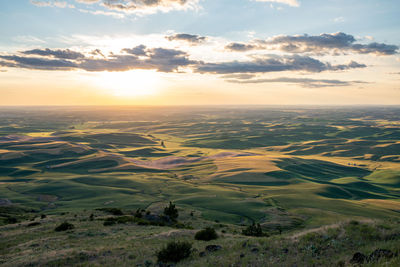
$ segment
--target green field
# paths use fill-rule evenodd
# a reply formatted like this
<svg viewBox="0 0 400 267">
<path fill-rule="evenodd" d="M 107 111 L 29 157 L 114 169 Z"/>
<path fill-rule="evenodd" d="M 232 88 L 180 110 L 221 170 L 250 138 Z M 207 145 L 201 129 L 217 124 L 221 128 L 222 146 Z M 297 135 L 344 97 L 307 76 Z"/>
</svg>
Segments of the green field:
<svg viewBox="0 0 400 267">
<path fill-rule="evenodd" d="M 385 219 L 391 223 L 400 221 L 400 109 L 396 108 L 222 108 L 210 107 L 186 108 L 181 107 L 159 108 L 147 107 L 86 108 L 80 107 L 44 108 L 1 108 L 0 113 L 0 224 L 0 237 L 6 241 L 0 256 L 4 258 L 0 263 L 4 263 L 14 256 L 16 265 L 28 264 L 16 246 L 23 244 L 30 235 L 41 235 L 27 230 L 17 233 L 25 223 L 41 213 L 53 219 L 39 228 L 51 239 L 49 227 L 66 217 L 80 225 L 79 229 L 65 238 L 74 239 L 90 233 L 94 236 L 84 237 L 85 251 L 90 250 L 89 244 L 100 238 L 104 232 L 101 227 L 86 220 L 89 215 L 100 208 L 119 208 L 129 213 L 139 208 L 158 213 L 171 201 L 177 204 L 181 214 L 180 220 L 189 228 L 197 229 L 207 225 L 223 226 L 227 233 L 226 245 L 232 240 L 232 246 L 246 240 L 240 234 L 241 229 L 255 221 L 274 237 L 278 228 L 288 236 L 326 225 L 342 224 L 350 220 L 373 221 Z M 113 249 L 118 247 L 113 240 L 121 236 L 126 240 L 127 230 L 148 237 L 146 253 L 153 250 L 147 247 L 158 242 L 150 237 L 172 229 L 159 227 L 120 226 L 105 234 Z M 31 262 L 45 263 L 42 253 L 36 253 Z M 65 249 L 63 260 L 77 251 Z M 183 230 L 183 240 L 189 236 L 190 230 Z M 16 217 L 17 224 L 9 223 L 9 217 Z M 195 259 L 197 266 L 202 266 L 203 259 Z M 97 248 L 89 253 L 95 253 L 103 249 Z M 144 257 L 135 256 L 139 263 Z M 212 262 L 218 264 L 216 257 Z"/>
</svg>

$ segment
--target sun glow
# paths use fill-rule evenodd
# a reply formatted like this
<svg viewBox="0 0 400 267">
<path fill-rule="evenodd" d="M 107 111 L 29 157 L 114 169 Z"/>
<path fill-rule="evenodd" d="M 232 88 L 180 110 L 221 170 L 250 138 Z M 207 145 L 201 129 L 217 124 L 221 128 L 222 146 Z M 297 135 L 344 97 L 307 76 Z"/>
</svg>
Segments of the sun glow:
<svg viewBox="0 0 400 267">
<path fill-rule="evenodd" d="M 160 83 L 160 77 L 156 71 L 142 70 L 134 70 L 136 71 L 116 72 L 102 72 L 96 80 L 96 86 L 103 88 L 107 90 L 111 93 L 116 96 L 126 97 L 143 96 L 152 95 L 157 93 L 157 88 Z"/>
</svg>

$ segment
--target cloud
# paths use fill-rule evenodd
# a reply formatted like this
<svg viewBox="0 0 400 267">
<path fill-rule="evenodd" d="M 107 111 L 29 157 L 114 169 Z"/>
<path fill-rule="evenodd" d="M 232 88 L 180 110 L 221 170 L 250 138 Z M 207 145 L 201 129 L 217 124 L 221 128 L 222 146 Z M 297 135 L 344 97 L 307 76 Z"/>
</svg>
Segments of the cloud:
<svg viewBox="0 0 400 267">
<path fill-rule="evenodd" d="M 395 45 L 389 45 L 382 43 L 378 43 L 374 42 L 366 45 L 359 44 L 355 44 L 352 46 L 352 50 L 361 54 L 369 54 L 371 53 L 379 55 L 391 55 L 396 54 L 399 47 Z"/>
<path fill-rule="evenodd" d="M 112 53 L 106 56 L 99 49 L 91 50 L 86 56 L 82 53 L 68 49 L 36 49 L 23 51 L 15 55 L 0 55 L 0 66 L 44 70 L 68 70 L 79 69 L 87 71 L 125 71 L 135 69 L 147 69 L 156 70 L 162 72 L 178 72 L 183 68 L 189 68 L 198 73 L 221 74 L 242 74 L 242 79 L 247 77 L 244 74 L 252 75 L 262 73 L 289 71 L 296 72 L 309 72 L 316 73 L 324 71 L 341 71 L 366 67 L 366 65 L 352 61 L 347 64 L 332 65 L 308 56 L 293 55 L 289 56 L 268 55 L 254 56 L 248 61 L 238 61 L 218 62 L 214 63 L 192 60 L 187 52 L 175 49 L 160 48 L 150 48 L 144 45 L 140 45 L 132 48 L 125 48 L 116 54 Z"/>
<path fill-rule="evenodd" d="M 293 55 L 289 56 L 266 55 L 266 56 L 259 58 L 255 58 L 251 61 L 237 61 L 214 63 L 203 63 L 198 65 L 195 70 L 200 73 L 226 74 L 243 73 L 263 73 L 289 71 L 302 71 L 318 73 L 324 71 L 336 71 L 357 68 L 364 68 L 367 66 L 353 61 L 348 64 L 332 65 L 329 63 L 324 63 L 316 59 L 306 56 Z"/>
<path fill-rule="evenodd" d="M 93 4 L 99 2 L 99 0 L 76 0 L 76 2 L 81 3 L 89 4 Z"/>
<path fill-rule="evenodd" d="M 301 78 L 297 78 L 279 77 L 281 78 L 267 79 L 255 79 L 245 80 L 231 79 L 226 81 L 233 83 L 246 84 L 270 83 L 283 83 L 298 84 L 303 87 L 310 88 L 336 87 L 341 86 L 348 86 L 358 84 L 364 84 L 368 82 L 360 81 L 345 81 L 339 80 L 321 79 Z"/>
<path fill-rule="evenodd" d="M 14 55 L 10 56 L 0 56 L 1 60 L 2 59 L 6 61 L 0 61 L 0 66 L 10 67 L 23 68 L 31 69 L 46 70 L 71 70 L 77 68 L 78 66 L 77 64 L 69 60 L 57 59 L 40 58 L 34 57 L 24 57 Z"/>
<path fill-rule="evenodd" d="M 294 7 L 299 7 L 300 5 L 300 3 L 296 0 L 254 0 L 257 2 L 268 2 L 284 4 Z"/>
<path fill-rule="evenodd" d="M 119 12 L 128 13 L 154 13 L 158 11 L 168 12 L 174 10 L 180 10 L 193 9 L 197 8 L 198 0 L 96 0 L 78 0 L 78 2 L 88 4 L 93 4 L 98 3 L 103 7 L 107 9 L 114 10 Z"/>
<path fill-rule="evenodd" d="M 68 4 L 67 2 L 63 1 L 59 1 L 55 0 L 51 1 L 42 1 L 30 0 L 31 3 L 36 6 L 41 7 L 50 7 L 67 8 L 74 8 L 74 5 Z"/>
<path fill-rule="evenodd" d="M 121 19 L 125 17 L 125 15 L 121 13 L 109 11 L 97 10 L 93 11 L 93 10 L 82 9 L 78 9 L 79 12 L 86 13 L 94 15 L 101 15 L 110 16 L 112 17 Z"/>
<path fill-rule="evenodd" d="M 253 78 L 257 76 L 253 74 L 242 73 L 238 73 L 240 74 L 233 74 L 223 75 L 222 78 L 227 79 L 231 79 L 244 80 L 248 80 Z"/>
<path fill-rule="evenodd" d="M 78 4 L 92 5 L 91 10 L 83 9 L 77 9 L 81 12 L 97 15 L 103 15 L 112 16 L 116 18 L 123 18 L 127 14 L 151 14 L 159 11 L 164 12 L 168 12 L 174 10 L 181 10 L 194 9 L 198 8 L 198 0 L 75 0 Z M 75 6 L 67 3 L 66 1 L 52 0 L 43 1 L 35 0 L 30 0 L 31 4 L 41 7 L 75 8 Z"/>
<path fill-rule="evenodd" d="M 354 36 L 341 32 L 331 34 L 325 33 L 318 35 L 279 35 L 266 40 L 254 40 L 247 44 L 232 43 L 227 45 L 225 49 L 232 51 L 266 50 L 278 50 L 290 53 L 303 53 L 326 54 L 332 54 L 334 55 L 343 54 L 347 52 L 351 52 L 361 54 L 390 55 L 397 54 L 399 47 L 395 45 L 391 45 L 382 43 L 358 44 Z"/>
<path fill-rule="evenodd" d="M 239 43 L 233 42 L 235 43 L 231 43 L 225 46 L 225 49 L 231 51 L 236 51 L 243 52 L 253 50 L 257 48 L 257 46 L 252 44 Z"/>
<path fill-rule="evenodd" d="M 125 71 L 135 69 L 143 69 L 156 70 L 162 72 L 173 72 L 178 71 L 180 67 L 185 67 L 199 63 L 190 59 L 187 53 L 179 50 L 160 48 L 149 48 L 142 45 L 129 49 L 123 49 L 121 54 L 112 54 L 107 57 L 97 49 L 90 52 L 90 54 L 96 56 L 100 55 L 104 58 L 87 57 L 81 53 L 69 50 L 36 49 L 20 52 L 25 56 L 11 55 L 0 56 L 0 66 L 41 70 L 77 70 L 79 69 L 87 71 Z"/>
<path fill-rule="evenodd" d="M 12 41 L 20 43 L 31 44 L 42 44 L 47 42 L 43 40 L 34 36 L 28 35 L 20 35 L 12 38 Z"/>
<path fill-rule="evenodd" d="M 133 48 L 126 48 L 122 49 L 122 52 L 139 56 L 143 56 L 146 55 L 147 51 L 146 53 L 146 46 L 144 45 L 140 45 L 138 46 L 137 46 Z"/>
<path fill-rule="evenodd" d="M 206 42 L 207 37 L 196 35 L 181 33 L 179 34 L 175 34 L 170 36 L 166 36 L 165 38 L 170 41 L 178 40 L 180 41 L 184 41 L 188 42 L 192 44 L 196 44 L 203 43 L 205 40 Z"/>
<path fill-rule="evenodd" d="M 337 17 L 332 20 L 334 21 L 332 22 L 339 23 L 345 22 L 345 18 L 343 17 Z"/>
<path fill-rule="evenodd" d="M 20 52 L 23 54 L 30 55 L 49 56 L 56 58 L 63 59 L 74 59 L 83 58 L 85 57 L 82 53 L 73 51 L 68 49 L 64 50 L 53 50 L 46 48 L 48 49 L 36 49 Z"/>
</svg>

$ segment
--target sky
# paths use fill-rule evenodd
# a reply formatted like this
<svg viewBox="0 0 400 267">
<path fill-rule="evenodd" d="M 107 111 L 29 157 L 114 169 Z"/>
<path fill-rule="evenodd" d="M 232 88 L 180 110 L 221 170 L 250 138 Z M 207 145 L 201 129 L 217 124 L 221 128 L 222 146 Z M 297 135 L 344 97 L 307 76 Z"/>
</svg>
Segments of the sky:
<svg viewBox="0 0 400 267">
<path fill-rule="evenodd" d="M 400 105 L 400 1 L 394 0 L 161 0 L 0 0 L 0 105 Z"/>
</svg>

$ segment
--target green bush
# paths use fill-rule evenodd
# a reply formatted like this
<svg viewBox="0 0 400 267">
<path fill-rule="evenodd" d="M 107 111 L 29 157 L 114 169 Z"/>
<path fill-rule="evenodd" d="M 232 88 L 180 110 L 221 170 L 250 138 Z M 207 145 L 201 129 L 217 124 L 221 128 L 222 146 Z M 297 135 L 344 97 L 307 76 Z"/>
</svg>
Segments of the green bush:
<svg viewBox="0 0 400 267">
<path fill-rule="evenodd" d="M 204 229 L 199 231 L 195 234 L 195 239 L 198 240 L 208 241 L 217 239 L 218 237 L 217 233 L 216 232 L 213 228 L 209 227 L 208 227 Z"/>
<path fill-rule="evenodd" d="M 75 228 L 73 224 L 66 222 L 65 222 L 61 224 L 55 228 L 55 232 L 56 230 L 57 232 L 70 230 Z"/>
<path fill-rule="evenodd" d="M 253 224 L 249 226 L 245 229 L 242 232 L 243 235 L 250 236 L 254 236 L 259 237 L 266 236 L 265 232 L 264 234 L 260 225 L 261 224 L 257 224 L 257 226 L 253 221 Z"/>
<path fill-rule="evenodd" d="M 175 263 L 189 257 L 192 251 L 192 244 L 188 242 L 184 241 L 182 242 L 178 242 L 172 241 L 167 244 L 167 246 L 160 250 L 157 254 L 157 256 L 158 262 L 162 263 L 173 262 Z"/>
</svg>

